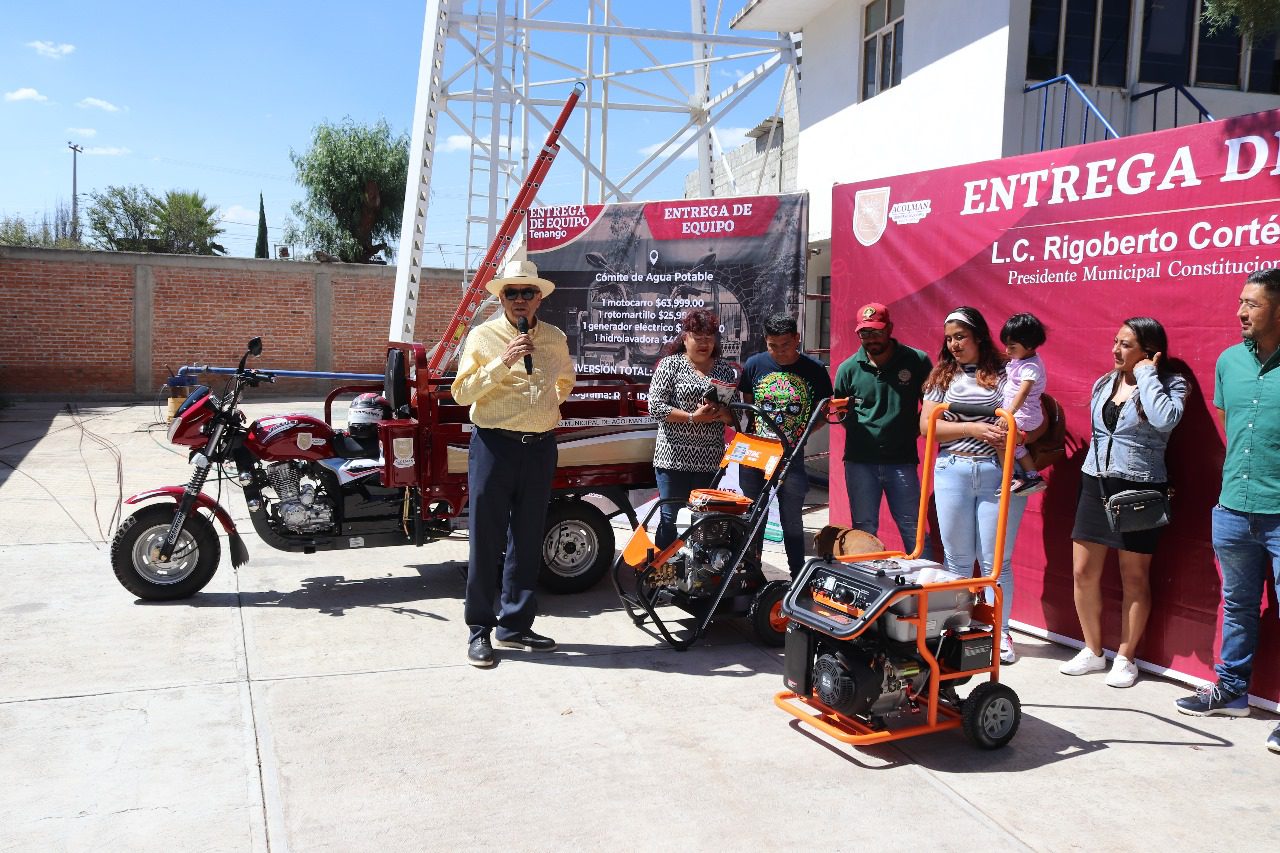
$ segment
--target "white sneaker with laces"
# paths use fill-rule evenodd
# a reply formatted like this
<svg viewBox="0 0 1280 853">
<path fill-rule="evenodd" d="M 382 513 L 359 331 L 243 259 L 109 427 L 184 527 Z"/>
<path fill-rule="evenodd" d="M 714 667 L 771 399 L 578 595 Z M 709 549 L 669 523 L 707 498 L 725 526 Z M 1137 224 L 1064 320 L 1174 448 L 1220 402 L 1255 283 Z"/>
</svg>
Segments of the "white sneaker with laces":
<svg viewBox="0 0 1280 853">
<path fill-rule="evenodd" d="M 1138 679 L 1139 671 L 1135 663 L 1124 656 L 1117 655 L 1114 659 L 1112 667 L 1106 678 L 1106 684 L 1112 687 L 1123 688 L 1131 687 Z"/>
<path fill-rule="evenodd" d="M 1001 663 L 1006 665 L 1015 663 L 1017 659 L 1017 655 L 1013 647 L 1013 643 L 1011 635 L 1008 631 L 1004 631 L 1001 636 L 999 656 Z"/>
<path fill-rule="evenodd" d="M 1086 646 L 1079 651 L 1074 657 L 1060 666 L 1059 670 L 1063 675 L 1078 676 L 1106 670 L 1106 660 L 1104 656 L 1095 654 Z"/>
</svg>

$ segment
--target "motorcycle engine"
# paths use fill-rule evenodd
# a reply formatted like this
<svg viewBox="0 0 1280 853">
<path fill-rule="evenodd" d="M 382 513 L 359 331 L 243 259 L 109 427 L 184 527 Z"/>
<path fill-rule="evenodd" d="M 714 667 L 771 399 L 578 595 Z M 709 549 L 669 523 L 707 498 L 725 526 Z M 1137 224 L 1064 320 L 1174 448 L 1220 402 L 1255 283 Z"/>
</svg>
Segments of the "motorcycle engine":
<svg viewBox="0 0 1280 853">
<path fill-rule="evenodd" d="M 886 715 L 903 709 L 908 699 L 924 689 L 928 673 L 916 660 L 907 658 L 892 659 L 882 654 L 870 654 L 851 643 L 844 648 L 821 654 L 814 663 L 813 674 L 814 690 L 819 700 L 829 707 L 848 716 L 867 717 Z"/>
<path fill-rule="evenodd" d="M 276 508 L 282 525 L 290 531 L 297 533 L 308 533 L 328 530 L 333 524 L 334 508 L 323 491 L 316 488 L 316 484 L 308 478 L 305 483 L 303 479 L 304 464 L 292 462 L 282 462 L 267 467 L 265 471 L 268 482 L 276 493 L 279 502 Z"/>
</svg>

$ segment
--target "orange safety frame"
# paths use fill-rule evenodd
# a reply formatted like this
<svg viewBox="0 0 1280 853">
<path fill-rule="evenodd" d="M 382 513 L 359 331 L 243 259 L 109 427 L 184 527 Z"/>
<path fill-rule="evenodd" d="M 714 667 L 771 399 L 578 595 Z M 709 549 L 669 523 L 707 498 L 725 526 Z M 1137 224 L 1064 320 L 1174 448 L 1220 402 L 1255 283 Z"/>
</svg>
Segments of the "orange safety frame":
<svg viewBox="0 0 1280 853">
<path fill-rule="evenodd" d="M 812 695 L 803 696 L 792 691 L 781 691 L 774 696 L 774 705 L 836 740 L 849 745 L 864 746 L 962 727 L 963 723 L 960 711 L 939 704 L 939 691 L 945 681 L 988 674 L 991 682 L 999 682 L 1000 662 L 995 635 L 1003 603 L 1003 592 L 998 583 L 1002 568 L 1012 476 L 1018 433 L 1012 414 L 1001 408 L 994 413 L 1004 420 L 1007 428 L 1002 464 L 1002 474 L 994 553 L 1002 557 L 993 561 L 991 573 L 977 578 L 923 584 L 919 589 L 903 591 L 892 596 L 880 607 L 882 613 L 895 603 L 909 597 L 918 599 L 915 617 L 898 616 L 899 621 L 915 625 L 917 653 L 930 672 L 926 687 L 924 723 L 895 730 L 877 729 L 828 707 Z M 974 621 L 993 626 L 990 632 L 993 640 L 992 663 L 987 667 L 955 672 L 944 670 L 926 643 L 929 594 L 950 589 L 966 589 L 976 593 L 989 588 L 993 590 L 994 604 L 982 602 L 974 606 Z M 944 403 L 933 409 L 928 423 L 918 518 L 927 518 L 928 502 L 932 494 L 934 462 L 937 456 L 936 423 L 951 406 Z M 858 562 L 876 559 L 917 559 L 924 548 L 925 525 L 919 524 L 913 552 L 887 551 L 836 557 L 841 562 Z M 875 622 L 869 619 L 864 629 L 848 639 L 859 636 Z"/>
</svg>

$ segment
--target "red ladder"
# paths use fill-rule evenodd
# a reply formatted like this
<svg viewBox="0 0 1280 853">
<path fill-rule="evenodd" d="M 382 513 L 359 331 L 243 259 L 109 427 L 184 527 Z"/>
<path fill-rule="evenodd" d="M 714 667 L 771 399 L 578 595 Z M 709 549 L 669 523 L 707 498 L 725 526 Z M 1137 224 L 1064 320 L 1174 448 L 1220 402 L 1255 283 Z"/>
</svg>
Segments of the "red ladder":
<svg viewBox="0 0 1280 853">
<path fill-rule="evenodd" d="M 559 150 L 558 139 L 570 115 L 586 86 L 579 81 L 574 87 L 562 109 L 531 169 L 462 298 L 440 341 L 431 350 L 426 368 L 429 387 L 436 387 L 442 375 L 442 368 L 454 359 L 485 297 L 487 284 L 495 277 L 499 260 L 504 257 Z"/>
</svg>

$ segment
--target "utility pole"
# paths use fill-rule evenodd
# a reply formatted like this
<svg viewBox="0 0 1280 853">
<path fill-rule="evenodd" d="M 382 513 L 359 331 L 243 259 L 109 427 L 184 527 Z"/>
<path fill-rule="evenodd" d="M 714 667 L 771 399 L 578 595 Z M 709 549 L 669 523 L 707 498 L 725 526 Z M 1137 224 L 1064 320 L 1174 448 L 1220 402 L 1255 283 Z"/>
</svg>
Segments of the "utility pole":
<svg viewBox="0 0 1280 853">
<path fill-rule="evenodd" d="M 83 151 L 83 146 L 77 145 L 70 141 L 67 144 L 73 153 L 73 176 L 72 199 L 71 222 L 71 237 L 74 243 L 79 243 L 78 210 L 77 181 L 77 155 Z"/>
</svg>

